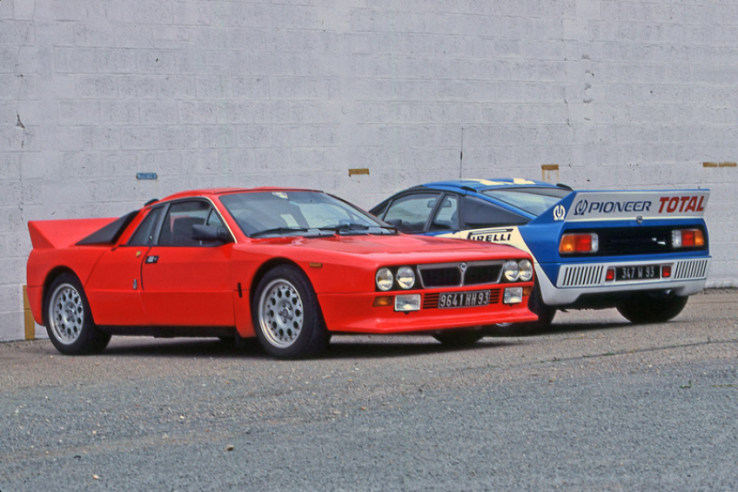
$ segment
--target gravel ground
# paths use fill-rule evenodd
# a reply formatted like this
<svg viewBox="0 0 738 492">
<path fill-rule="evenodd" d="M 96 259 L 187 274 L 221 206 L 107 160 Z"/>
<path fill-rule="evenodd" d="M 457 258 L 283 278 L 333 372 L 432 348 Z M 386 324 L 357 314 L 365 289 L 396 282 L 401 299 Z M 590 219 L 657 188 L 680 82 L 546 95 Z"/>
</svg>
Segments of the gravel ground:
<svg viewBox="0 0 738 492">
<path fill-rule="evenodd" d="M 46 340 L 0 344 L 0 491 L 81 490 L 561 490 L 738 490 L 738 291 L 712 290 L 692 298 L 683 314 L 670 323 L 636 326 L 624 321 L 615 310 L 559 313 L 551 331 L 527 336 L 487 338 L 468 349 L 446 349 L 429 337 L 335 337 L 325 358 L 307 361 L 274 361 L 253 348 L 239 352 L 215 340 L 115 338 L 102 356 L 64 357 Z"/>
</svg>

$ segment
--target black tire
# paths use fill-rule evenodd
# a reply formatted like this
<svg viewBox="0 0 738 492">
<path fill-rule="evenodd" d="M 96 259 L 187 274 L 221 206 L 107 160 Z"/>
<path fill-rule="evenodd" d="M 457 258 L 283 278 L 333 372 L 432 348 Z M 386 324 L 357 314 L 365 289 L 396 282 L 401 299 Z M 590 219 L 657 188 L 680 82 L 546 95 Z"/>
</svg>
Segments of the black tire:
<svg viewBox="0 0 738 492">
<path fill-rule="evenodd" d="M 628 300 L 617 306 L 617 309 L 625 318 L 634 323 L 642 324 L 666 322 L 672 319 L 681 313 L 688 301 L 688 297 L 680 297 L 673 294 L 647 293 L 633 296 Z"/>
<path fill-rule="evenodd" d="M 531 322 L 507 324 L 501 324 L 490 327 L 490 333 L 497 336 L 514 336 L 538 333 L 545 331 L 550 327 L 557 311 L 556 309 L 545 304 L 541 297 L 540 290 L 537 281 L 528 303 L 529 310 L 538 316 L 538 320 Z"/>
<path fill-rule="evenodd" d="M 48 335 L 52 343 L 59 352 L 66 355 L 86 355 L 100 353 L 106 348 L 110 340 L 110 335 L 99 330 L 95 325 L 86 295 L 79 279 L 71 273 L 63 273 L 54 279 L 47 290 L 44 301 L 44 320 Z"/>
<path fill-rule="evenodd" d="M 252 321 L 258 340 L 265 351 L 276 358 L 288 359 L 314 357 L 326 349 L 330 338 L 323 319 L 317 297 L 306 275 L 296 267 L 289 265 L 280 265 L 269 271 L 259 282 L 252 301 Z"/>
<path fill-rule="evenodd" d="M 460 347 L 472 345 L 485 336 L 485 334 L 481 326 L 470 329 L 453 329 L 434 334 L 433 337 L 444 345 L 452 347 Z"/>
</svg>

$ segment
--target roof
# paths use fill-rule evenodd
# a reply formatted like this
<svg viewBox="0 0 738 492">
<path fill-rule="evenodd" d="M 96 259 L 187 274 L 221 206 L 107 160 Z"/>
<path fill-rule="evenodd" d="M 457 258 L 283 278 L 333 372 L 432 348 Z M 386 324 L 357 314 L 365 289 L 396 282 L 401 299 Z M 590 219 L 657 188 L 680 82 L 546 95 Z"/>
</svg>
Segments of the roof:
<svg viewBox="0 0 738 492">
<path fill-rule="evenodd" d="M 452 188 L 464 188 L 468 190 L 472 190 L 478 192 L 491 189 L 527 188 L 534 187 L 558 188 L 558 186 L 547 182 L 517 178 L 501 178 L 497 179 L 486 180 L 482 179 L 466 179 L 442 181 L 427 183 L 423 186 L 427 187 Z"/>
<path fill-rule="evenodd" d="M 317 190 L 301 188 L 273 187 L 239 188 L 233 187 L 228 188 L 215 188 L 190 190 L 176 193 L 159 200 L 155 200 L 158 202 L 184 198 L 206 196 L 221 195 L 235 193 L 241 193 L 265 191 L 317 191 Z M 152 201 L 151 204 L 156 203 Z"/>
</svg>

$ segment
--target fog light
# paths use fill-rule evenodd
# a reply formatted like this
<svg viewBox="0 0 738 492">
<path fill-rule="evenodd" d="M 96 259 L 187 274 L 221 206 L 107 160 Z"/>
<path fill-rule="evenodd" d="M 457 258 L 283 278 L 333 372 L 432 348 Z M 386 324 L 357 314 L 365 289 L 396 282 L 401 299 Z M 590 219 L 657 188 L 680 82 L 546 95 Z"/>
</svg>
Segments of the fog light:
<svg viewBox="0 0 738 492">
<path fill-rule="evenodd" d="M 506 288 L 504 292 L 503 303 L 506 304 L 514 304 L 521 303 L 523 299 L 523 287 L 515 287 L 513 288 Z"/>
<path fill-rule="evenodd" d="M 615 280 L 615 269 L 613 268 L 608 268 L 606 272 L 606 276 L 605 280 L 607 281 L 611 281 Z"/>
<path fill-rule="evenodd" d="M 420 310 L 421 298 L 421 294 L 414 294 L 412 295 L 399 295 L 395 296 L 395 303 L 394 307 L 395 311 L 401 312 L 418 311 Z"/>
<path fill-rule="evenodd" d="M 664 278 L 670 278 L 671 276 L 671 266 L 662 266 L 661 272 L 661 276 Z"/>
</svg>

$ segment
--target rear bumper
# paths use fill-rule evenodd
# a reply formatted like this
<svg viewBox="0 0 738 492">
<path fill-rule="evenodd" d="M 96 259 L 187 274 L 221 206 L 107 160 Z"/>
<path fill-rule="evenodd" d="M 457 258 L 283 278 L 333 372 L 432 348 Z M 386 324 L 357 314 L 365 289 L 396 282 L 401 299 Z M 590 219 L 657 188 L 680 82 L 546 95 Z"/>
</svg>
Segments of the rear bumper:
<svg viewBox="0 0 738 492">
<path fill-rule="evenodd" d="M 678 296 L 687 296 L 699 292 L 704 288 L 709 270 L 710 258 L 701 258 L 636 261 L 626 261 L 594 263 L 561 264 L 554 284 L 547 276 L 540 266 L 536 264 L 536 272 L 544 302 L 551 306 L 564 306 L 574 304 L 583 295 L 662 290 L 671 290 Z M 646 266 L 644 265 L 671 266 L 672 277 L 666 278 L 634 280 L 606 280 L 607 269 L 625 266 Z"/>
<path fill-rule="evenodd" d="M 385 334 L 405 333 L 468 327 L 501 323 L 517 323 L 537 320 L 537 316 L 527 309 L 528 296 L 524 297 L 522 303 L 511 305 L 502 304 L 502 300 L 505 287 L 532 287 L 532 282 L 480 287 L 476 289 L 471 288 L 396 292 L 392 293 L 338 294 L 318 294 L 319 300 L 328 330 L 334 332 Z M 484 289 L 499 290 L 499 301 L 493 302 L 486 306 L 440 309 L 429 301 L 419 311 L 407 312 L 396 312 L 393 306 L 373 307 L 375 298 L 395 294 L 421 294 L 424 302 L 429 295 L 444 292 L 465 292 Z"/>
</svg>

